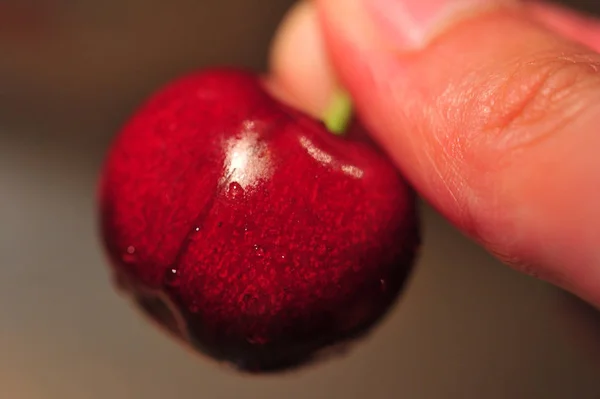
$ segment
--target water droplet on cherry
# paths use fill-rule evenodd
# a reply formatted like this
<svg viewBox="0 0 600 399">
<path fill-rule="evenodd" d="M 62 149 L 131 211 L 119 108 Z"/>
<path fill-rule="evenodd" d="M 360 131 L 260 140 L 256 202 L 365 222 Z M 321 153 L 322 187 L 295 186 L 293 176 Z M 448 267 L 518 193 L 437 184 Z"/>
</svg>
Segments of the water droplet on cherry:
<svg viewBox="0 0 600 399">
<path fill-rule="evenodd" d="M 137 256 L 135 254 L 135 247 L 130 245 L 131 246 L 128 246 L 125 252 L 122 256 L 122 259 L 124 263 L 129 263 L 127 264 L 133 263 L 137 260 Z"/>
<path fill-rule="evenodd" d="M 227 194 L 228 197 L 232 200 L 239 200 L 243 198 L 245 193 L 243 187 L 237 182 L 231 182 L 228 187 Z"/>
<path fill-rule="evenodd" d="M 388 287 L 387 288 L 387 283 L 385 279 L 380 279 L 380 287 L 382 292 L 386 292 Z"/>
<path fill-rule="evenodd" d="M 263 248 L 260 245 L 256 244 L 253 246 L 256 256 L 259 257 L 259 258 L 264 256 L 265 252 Z"/>
<path fill-rule="evenodd" d="M 166 270 L 164 278 L 164 284 L 169 287 L 178 287 L 181 282 L 181 276 L 179 270 L 175 267 L 170 267 Z"/>
<path fill-rule="evenodd" d="M 265 337 L 257 334 L 255 334 L 247 337 L 247 342 L 254 345 L 263 345 L 267 343 L 268 341 L 269 340 Z"/>
</svg>

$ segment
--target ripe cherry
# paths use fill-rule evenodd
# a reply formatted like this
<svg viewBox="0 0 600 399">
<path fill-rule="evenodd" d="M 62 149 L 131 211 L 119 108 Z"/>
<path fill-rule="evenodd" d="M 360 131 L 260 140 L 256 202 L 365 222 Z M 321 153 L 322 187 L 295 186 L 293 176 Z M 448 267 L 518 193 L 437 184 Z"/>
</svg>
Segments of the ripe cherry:
<svg viewBox="0 0 600 399">
<path fill-rule="evenodd" d="M 259 372 L 293 367 L 315 358 L 320 350 L 365 334 L 384 315 L 396 299 L 411 268 L 419 242 L 418 219 L 411 190 L 386 157 L 362 141 L 333 136 L 321 123 L 271 98 L 254 74 L 231 70 L 209 70 L 183 77 L 160 90 L 133 116 L 113 144 L 106 161 L 100 188 L 102 232 L 118 281 L 155 320 L 195 348 L 215 358 L 229 361 L 244 370 Z"/>
</svg>

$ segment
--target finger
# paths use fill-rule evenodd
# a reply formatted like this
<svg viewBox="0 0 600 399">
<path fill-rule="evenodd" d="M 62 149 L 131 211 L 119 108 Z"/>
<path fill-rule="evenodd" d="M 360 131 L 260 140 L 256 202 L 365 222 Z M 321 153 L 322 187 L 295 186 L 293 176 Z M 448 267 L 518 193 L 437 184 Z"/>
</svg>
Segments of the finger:
<svg viewBox="0 0 600 399">
<path fill-rule="evenodd" d="M 323 119 L 335 98 L 336 92 L 340 89 L 336 79 L 326 51 L 317 17 L 316 8 L 308 2 L 300 2 L 292 7 L 282 22 L 271 46 L 269 74 L 265 78 L 265 84 L 271 93 L 283 101 L 310 114 L 317 119 Z M 346 133 L 348 137 L 374 145 L 372 139 L 357 120 L 353 120 Z"/>
<path fill-rule="evenodd" d="M 290 10 L 280 26 L 271 47 L 270 64 L 270 74 L 267 80 L 270 90 L 281 99 L 292 105 L 305 111 L 318 118 L 327 109 L 336 86 L 334 76 L 323 41 L 318 21 L 315 7 L 307 2 L 298 2 Z"/>
<path fill-rule="evenodd" d="M 285 101 L 317 117 L 328 107 L 330 99 L 337 86 L 334 73 L 330 64 L 329 57 L 324 47 L 322 35 L 317 19 L 316 7 L 302 0 L 291 8 L 282 22 L 271 46 L 270 61 L 270 74 L 267 82 L 272 92 Z M 600 20 L 552 3 L 537 1 L 532 1 L 525 4 L 533 18 L 566 37 L 579 42 L 595 50 L 600 52 Z"/>
<path fill-rule="evenodd" d="M 318 0 L 319 14 L 332 62 L 343 84 L 352 94 L 359 114 L 369 129 L 420 192 L 463 231 L 480 242 L 502 259 L 518 268 L 563 286 L 600 305 L 600 211 L 596 201 L 600 196 L 600 130 L 600 55 L 545 28 L 531 18 L 525 8 L 511 2 L 431 0 Z"/>
<path fill-rule="evenodd" d="M 565 7 L 552 3 L 536 1 L 526 3 L 526 5 L 532 16 L 545 25 L 566 37 L 579 42 L 587 46 L 596 51 L 600 51 L 600 20 L 591 16 L 585 15 Z"/>
</svg>

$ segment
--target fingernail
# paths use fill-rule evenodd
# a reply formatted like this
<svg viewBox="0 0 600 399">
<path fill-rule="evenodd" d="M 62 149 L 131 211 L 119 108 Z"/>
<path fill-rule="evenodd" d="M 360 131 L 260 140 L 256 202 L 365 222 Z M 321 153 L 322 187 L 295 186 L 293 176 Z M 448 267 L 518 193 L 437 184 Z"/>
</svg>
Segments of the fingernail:
<svg viewBox="0 0 600 399">
<path fill-rule="evenodd" d="M 459 21 L 500 7 L 516 4 L 515 0 L 362 0 L 375 23 L 386 37 L 401 49 L 406 50 L 418 49 L 424 47 L 436 36 Z"/>
</svg>

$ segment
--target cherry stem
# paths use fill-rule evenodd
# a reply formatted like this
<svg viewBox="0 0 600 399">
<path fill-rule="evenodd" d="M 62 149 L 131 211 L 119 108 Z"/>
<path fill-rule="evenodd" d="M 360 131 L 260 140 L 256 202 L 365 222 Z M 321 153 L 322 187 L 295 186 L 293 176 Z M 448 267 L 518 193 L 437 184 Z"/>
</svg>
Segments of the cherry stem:
<svg viewBox="0 0 600 399">
<path fill-rule="evenodd" d="M 353 113 L 353 106 L 351 97 L 346 91 L 338 90 L 333 94 L 333 98 L 329 107 L 324 114 L 323 121 L 329 131 L 336 135 L 343 135 L 346 131 L 352 119 Z"/>
</svg>

